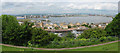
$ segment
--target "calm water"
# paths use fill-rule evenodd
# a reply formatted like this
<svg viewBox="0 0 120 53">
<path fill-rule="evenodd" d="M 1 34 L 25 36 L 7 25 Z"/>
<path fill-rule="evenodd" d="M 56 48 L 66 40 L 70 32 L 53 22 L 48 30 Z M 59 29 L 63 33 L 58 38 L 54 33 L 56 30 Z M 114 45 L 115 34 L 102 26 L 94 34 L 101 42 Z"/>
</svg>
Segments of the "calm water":
<svg viewBox="0 0 120 53">
<path fill-rule="evenodd" d="M 68 23 L 72 22 L 73 23 L 79 22 L 80 23 L 86 22 L 87 23 L 99 23 L 108 22 L 112 21 L 112 17 L 108 17 L 98 16 L 88 16 L 84 17 L 56 17 L 42 18 L 31 18 L 34 20 L 43 20 L 47 19 L 51 21 L 53 23 L 59 23 L 63 22 Z"/>
</svg>

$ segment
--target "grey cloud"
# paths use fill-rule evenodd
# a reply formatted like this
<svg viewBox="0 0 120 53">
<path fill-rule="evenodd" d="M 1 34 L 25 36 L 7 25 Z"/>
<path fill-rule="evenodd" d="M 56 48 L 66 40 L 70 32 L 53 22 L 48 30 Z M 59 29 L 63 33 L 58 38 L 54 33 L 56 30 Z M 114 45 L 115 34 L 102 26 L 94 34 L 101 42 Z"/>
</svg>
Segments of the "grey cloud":
<svg viewBox="0 0 120 53">
<path fill-rule="evenodd" d="M 3 2 L 3 6 L 2 4 L 3 8 L 2 6 L 3 10 L 2 8 L 3 12 L 3 13 L 14 14 L 24 14 L 29 13 L 27 14 L 32 13 L 86 13 L 84 12 L 88 13 L 86 12 L 91 12 L 92 9 L 93 12 L 99 12 L 97 13 L 102 12 L 104 11 L 99 11 L 101 10 L 105 10 L 105 9 L 108 10 L 109 10 L 112 12 L 114 13 L 118 10 L 116 9 L 113 10 L 113 8 L 107 7 L 104 9 L 103 6 L 102 8 L 103 5 L 101 4 L 105 4 L 103 3 L 99 3 L 102 5 L 100 6 L 98 5 L 96 8 L 99 7 L 103 9 L 98 10 L 98 11 L 95 9 L 93 8 L 95 8 L 95 4 L 93 4 L 90 2 L 86 3 L 82 3 L 70 2 Z M 74 7 L 70 6 L 69 7 L 67 6 L 71 4 L 75 4 L 72 6 Z M 108 3 L 111 4 L 108 6 L 112 6 L 110 5 L 113 4 L 115 3 Z M 82 10 L 85 8 L 86 8 L 86 10 Z M 114 6 L 117 4 L 116 2 L 115 5 Z M 84 6 L 87 5 L 89 6 Z M 98 4 L 97 2 L 96 4 Z M 109 9 L 107 9 L 106 8 L 107 8 Z M 111 10 L 112 8 L 112 11 Z"/>
</svg>

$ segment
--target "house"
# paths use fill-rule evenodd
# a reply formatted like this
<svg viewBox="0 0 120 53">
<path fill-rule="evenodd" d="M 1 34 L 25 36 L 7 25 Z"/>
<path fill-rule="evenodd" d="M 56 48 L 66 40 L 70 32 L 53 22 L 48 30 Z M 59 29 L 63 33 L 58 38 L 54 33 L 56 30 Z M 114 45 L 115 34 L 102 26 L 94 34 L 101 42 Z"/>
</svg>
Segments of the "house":
<svg viewBox="0 0 120 53">
<path fill-rule="evenodd" d="M 32 20 L 29 22 L 36 22 L 36 20 Z"/>
<path fill-rule="evenodd" d="M 62 28 L 63 25 L 66 25 L 66 23 L 61 23 L 58 25 Z"/>
<path fill-rule="evenodd" d="M 106 23 L 107 26 L 109 23 Z"/>
<path fill-rule="evenodd" d="M 69 23 L 68 25 L 73 27 L 74 25 L 75 24 Z"/>
<path fill-rule="evenodd" d="M 44 27 L 48 27 L 50 25 L 46 23 L 44 26 Z"/>
<path fill-rule="evenodd" d="M 64 25 L 66 23 L 60 23 L 60 26 Z"/>
<path fill-rule="evenodd" d="M 18 21 L 19 25 L 21 25 L 25 22 L 19 22 Z"/>
<path fill-rule="evenodd" d="M 74 37 L 78 37 L 81 33 L 75 30 L 72 31 L 72 33 L 76 36 Z"/>
<path fill-rule="evenodd" d="M 84 24 L 87 25 L 87 24 L 88 23 L 84 22 L 81 24 L 84 25 Z"/>
<path fill-rule="evenodd" d="M 36 27 L 36 25 L 33 25 L 32 28 Z"/>
<path fill-rule="evenodd" d="M 64 29 L 68 29 L 68 25 L 62 25 L 63 30 Z"/>
<path fill-rule="evenodd" d="M 81 26 L 77 29 L 87 29 L 87 27 L 83 26 Z"/>
<path fill-rule="evenodd" d="M 75 25 L 78 26 L 82 25 L 81 24 L 77 22 Z"/>
<path fill-rule="evenodd" d="M 57 24 L 53 24 L 54 27 L 58 27 L 58 25 Z"/>
<path fill-rule="evenodd" d="M 99 23 L 98 28 L 100 28 L 104 29 L 106 26 L 106 24 L 100 24 Z"/>
<path fill-rule="evenodd" d="M 41 22 L 36 24 L 39 24 L 40 27 L 43 27 L 44 26 L 43 22 Z"/>
<path fill-rule="evenodd" d="M 43 18 L 46 18 L 46 16 L 43 16 Z"/>
<path fill-rule="evenodd" d="M 63 35 L 62 33 L 53 33 L 56 34 L 60 37 L 64 36 Z"/>
<path fill-rule="evenodd" d="M 51 25 L 47 25 L 49 26 L 46 28 L 50 29 L 54 29 L 55 28 Z"/>
<path fill-rule="evenodd" d="M 97 26 L 93 24 L 92 23 L 91 28 L 93 28 L 97 27 Z"/>
</svg>

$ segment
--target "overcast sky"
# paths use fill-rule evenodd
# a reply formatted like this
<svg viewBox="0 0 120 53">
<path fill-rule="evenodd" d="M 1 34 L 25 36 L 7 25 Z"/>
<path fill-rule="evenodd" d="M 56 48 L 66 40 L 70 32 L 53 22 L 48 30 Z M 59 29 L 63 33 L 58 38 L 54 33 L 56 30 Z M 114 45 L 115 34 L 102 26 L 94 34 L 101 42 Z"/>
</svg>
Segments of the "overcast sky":
<svg viewBox="0 0 120 53">
<path fill-rule="evenodd" d="M 120 0 L 2 0 L 2 2 L 118 2 Z"/>
<path fill-rule="evenodd" d="M 117 13 L 118 9 L 118 1 L 120 0 L 58 0 L 60 1 L 56 0 L 2 0 L 2 13 L 5 14 L 30 14 L 45 13 L 99 13 L 97 14 L 102 13 L 100 14 L 104 13 L 106 14 L 110 13 L 108 14 L 113 14 Z"/>
</svg>

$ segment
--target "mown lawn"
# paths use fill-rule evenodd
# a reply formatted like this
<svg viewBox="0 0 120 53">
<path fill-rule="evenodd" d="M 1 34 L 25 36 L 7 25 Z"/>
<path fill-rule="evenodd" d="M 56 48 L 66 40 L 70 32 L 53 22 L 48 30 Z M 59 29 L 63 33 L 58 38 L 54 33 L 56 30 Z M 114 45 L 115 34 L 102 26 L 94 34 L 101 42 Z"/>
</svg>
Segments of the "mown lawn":
<svg viewBox="0 0 120 53">
<path fill-rule="evenodd" d="M 62 50 L 65 51 L 118 51 L 118 42 L 117 42 L 115 43 L 114 43 L 103 45 L 93 47 L 85 48 L 76 49 L 68 50 Z"/>
<path fill-rule="evenodd" d="M 85 48 L 76 49 L 62 50 L 60 51 L 118 51 L 118 42 L 114 43 L 104 45 L 91 47 Z M 18 48 L 5 46 L 2 46 L 2 51 L 48 51 L 46 50 L 42 50 L 30 49 Z M 51 51 L 53 51 L 52 49 Z M 120 42 L 119 41 L 119 43 L 120 43 Z"/>
</svg>

